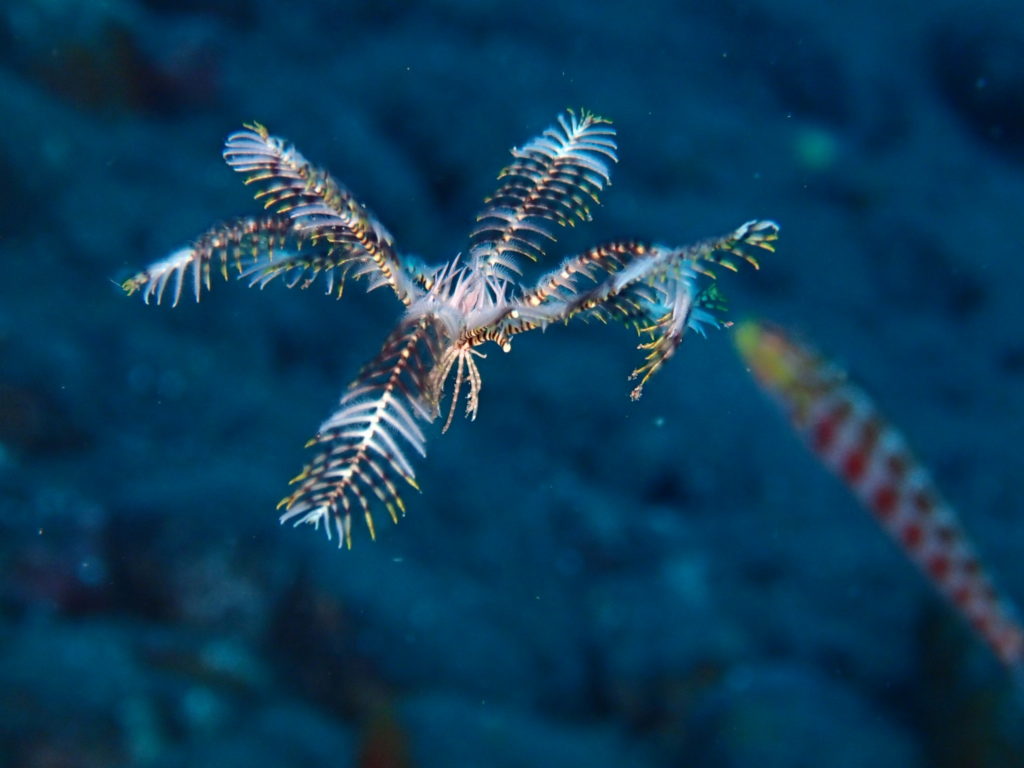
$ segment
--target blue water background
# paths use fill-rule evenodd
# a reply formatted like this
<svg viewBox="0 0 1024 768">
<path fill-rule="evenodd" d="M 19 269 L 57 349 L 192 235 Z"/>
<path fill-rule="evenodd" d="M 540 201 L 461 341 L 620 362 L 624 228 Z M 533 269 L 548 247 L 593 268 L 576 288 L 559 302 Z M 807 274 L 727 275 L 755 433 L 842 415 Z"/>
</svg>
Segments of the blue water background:
<svg viewBox="0 0 1024 768">
<path fill-rule="evenodd" d="M 258 209 L 219 155 L 225 134 L 258 119 L 357 191 L 407 250 L 437 264 L 457 254 L 511 147 L 541 132 L 564 107 L 586 107 L 616 121 L 621 159 L 594 223 L 565 234 L 556 258 L 610 237 L 633 236 L 676 245 L 726 231 L 755 216 L 782 224 L 778 254 L 722 281 L 735 317 L 761 316 L 798 331 L 846 365 L 909 439 L 968 528 L 1001 588 L 1024 601 L 1024 334 L 1020 214 L 1024 206 L 1024 14 L 1018 2 L 498 2 L 475 0 L 351 2 L 14 0 L 0 7 L 0 535 L 0 766 L 282 766 L 823 768 L 1012 768 L 1024 765 L 1024 712 L 1003 670 L 850 495 L 804 448 L 749 376 L 725 333 L 689 340 L 634 404 L 626 376 L 640 359 L 630 330 L 578 324 L 517 338 L 512 354 L 488 353 L 479 418 L 431 435 L 407 518 L 342 552 L 310 529 L 279 528 L 273 507 L 307 457 L 301 448 L 399 316 L 394 298 L 351 284 L 340 303 L 319 292 L 220 284 L 198 305 L 146 307 L 115 284 L 222 219 Z"/>
</svg>

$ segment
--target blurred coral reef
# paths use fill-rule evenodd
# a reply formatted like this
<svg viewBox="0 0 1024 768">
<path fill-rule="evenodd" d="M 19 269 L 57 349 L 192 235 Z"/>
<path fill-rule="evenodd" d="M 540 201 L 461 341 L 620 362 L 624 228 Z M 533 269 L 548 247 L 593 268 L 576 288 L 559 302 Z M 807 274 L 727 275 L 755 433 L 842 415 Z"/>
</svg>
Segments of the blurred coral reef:
<svg viewBox="0 0 1024 768">
<path fill-rule="evenodd" d="M 261 296 L 232 284 L 173 312 L 123 298 L 116 283 L 214 220 L 244 212 L 249 197 L 218 156 L 224 134 L 253 119 L 288 137 L 363 198 L 407 248 L 437 262 L 466 248 L 462 236 L 513 144 L 540 131 L 561 108 L 584 106 L 616 120 L 622 159 L 597 221 L 564 240 L 565 251 L 616 235 L 684 241 L 756 216 L 779 220 L 785 233 L 777 254 L 729 286 L 731 307 L 811 330 L 824 347 L 837 350 L 915 441 L 1006 591 L 1024 599 L 1021 509 L 1024 352 L 1016 223 L 1024 203 L 1024 13 L 1016 2 L 961 3 L 651 2 L 635 6 L 582 2 L 271 2 L 267 0 L 23 0 L 0 7 L 1 240 L 7 274 L 0 287 L 0 768 L 234 766 L 399 768 L 569 766 L 1013 768 L 1024 764 L 1024 720 L 1004 673 L 831 477 L 821 472 L 756 389 L 724 338 L 685 345 L 637 405 L 628 401 L 631 340 L 584 327 L 552 329 L 486 361 L 480 417 L 433 442 L 407 520 L 342 553 L 308 533 L 278 528 L 274 510 L 305 441 L 355 368 L 372 355 L 393 318 L 391 302 L 350 289 L 342 301 L 270 287 Z"/>
</svg>

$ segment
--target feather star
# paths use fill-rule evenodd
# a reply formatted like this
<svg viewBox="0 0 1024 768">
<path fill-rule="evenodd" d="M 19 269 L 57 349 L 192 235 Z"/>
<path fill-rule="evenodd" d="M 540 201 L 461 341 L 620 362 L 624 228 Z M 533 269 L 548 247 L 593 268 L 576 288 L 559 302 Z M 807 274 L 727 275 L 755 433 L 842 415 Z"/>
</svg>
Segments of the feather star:
<svg viewBox="0 0 1024 768">
<path fill-rule="evenodd" d="M 374 509 L 383 507 L 395 522 L 406 510 L 399 488 L 405 484 L 418 489 L 411 457 L 425 455 L 426 437 L 422 428 L 439 418 L 446 392 L 450 393 L 443 429 L 448 429 L 461 397 L 469 419 L 477 414 L 482 383 L 479 346 L 490 343 L 508 353 L 515 335 L 575 319 L 623 322 L 641 334 L 644 359 L 629 377 L 636 381 L 630 397 L 639 398 L 647 381 L 673 355 L 687 332 L 722 326 L 716 314 L 724 305 L 713 281 L 716 266 L 735 271 L 741 262 L 757 266 L 756 252 L 773 250 L 779 227 L 770 220 L 752 220 L 725 235 L 680 247 L 627 239 L 606 242 L 568 259 L 530 284 L 524 282 L 522 260 L 545 261 L 557 228 L 589 221 L 617 161 L 616 132 L 609 121 L 588 111 L 559 114 L 557 123 L 512 153 L 512 162 L 499 173 L 499 185 L 475 220 L 466 254 L 430 269 L 399 252 L 385 227 L 351 192 L 259 123 L 228 135 L 222 156 L 255 190 L 267 213 L 222 223 L 122 283 L 127 294 L 139 292 L 146 303 L 169 298 L 176 305 L 187 287 L 197 301 L 211 286 L 212 273 L 241 278 L 262 288 L 279 277 L 290 287 L 308 287 L 320 278 L 327 292 L 341 296 L 346 277 L 363 278 L 368 291 L 387 286 L 403 305 L 403 313 L 378 355 L 362 369 L 308 445 L 315 455 L 293 482 L 294 491 L 280 502 L 281 521 L 320 526 L 350 547 L 353 513 L 361 515 L 375 538 Z"/>
</svg>

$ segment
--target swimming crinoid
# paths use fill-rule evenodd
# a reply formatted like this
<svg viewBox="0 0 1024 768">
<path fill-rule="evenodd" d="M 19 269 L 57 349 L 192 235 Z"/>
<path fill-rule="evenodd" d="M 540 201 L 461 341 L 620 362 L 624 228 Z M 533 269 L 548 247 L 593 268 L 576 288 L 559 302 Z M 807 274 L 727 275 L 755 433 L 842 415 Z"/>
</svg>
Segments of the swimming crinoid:
<svg viewBox="0 0 1024 768">
<path fill-rule="evenodd" d="M 679 248 L 627 239 L 610 241 L 569 258 L 531 284 L 524 284 L 521 260 L 544 261 L 558 228 L 589 220 L 617 160 L 615 131 L 610 121 L 589 112 L 566 111 L 557 123 L 512 153 L 512 162 L 499 173 L 499 186 L 478 215 L 466 254 L 435 268 L 425 268 L 396 250 L 392 237 L 372 213 L 328 173 L 311 165 L 297 150 L 256 123 L 227 137 L 223 155 L 228 165 L 243 175 L 268 213 L 221 224 L 122 283 L 125 291 L 159 303 L 167 296 L 175 305 L 188 284 L 197 301 L 211 286 L 211 271 L 242 278 L 262 287 L 279 277 L 290 287 L 308 287 L 321 277 L 327 291 L 340 297 L 346 277 L 365 278 L 367 290 L 388 286 L 404 306 L 404 313 L 377 356 L 363 368 L 309 444 L 316 455 L 293 481 L 294 491 L 280 502 L 282 522 L 320 524 L 351 547 L 352 512 L 361 513 L 374 536 L 373 508 L 383 506 L 395 521 L 406 510 L 398 488 L 405 483 L 417 488 L 410 454 L 426 455 L 423 427 L 439 417 L 447 383 L 453 383 L 444 429 L 449 425 L 464 384 L 467 416 L 477 413 L 482 381 L 475 359 L 488 342 L 507 352 L 515 335 L 575 318 L 620 321 L 638 330 L 646 357 L 629 377 L 638 381 L 630 395 L 638 399 L 646 382 L 675 352 L 687 331 L 720 326 L 715 313 L 722 305 L 713 280 L 716 265 L 733 270 L 743 261 L 757 267 L 755 252 L 773 250 L 779 227 L 769 220 L 751 220 L 726 235 Z"/>
</svg>

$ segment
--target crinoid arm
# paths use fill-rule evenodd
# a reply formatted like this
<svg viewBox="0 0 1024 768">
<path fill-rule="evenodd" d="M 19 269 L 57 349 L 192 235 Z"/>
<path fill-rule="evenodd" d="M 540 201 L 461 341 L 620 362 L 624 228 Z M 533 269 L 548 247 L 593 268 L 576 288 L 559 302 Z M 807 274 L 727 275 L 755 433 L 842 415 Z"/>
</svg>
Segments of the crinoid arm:
<svg viewBox="0 0 1024 768">
<path fill-rule="evenodd" d="M 318 527 L 322 520 L 329 538 L 335 530 L 340 544 L 351 546 L 351 512 L 362 513 L 372 537 L 376 538 L 372 508 L 377 503 L 385 508 L 395 523 L 406 510 L 398 488 L 404 482 L 418 490 L 410 454 L 425 455 L 425 437 L 418 422 L 433 422 L 436 410 L 426 402 L 430 373 L 436 359 L 438 320 L 428 315 L 406 320 L 389 336 L 377 358 L 366 366 L 342 397 L 338 408 L 323 424 L 307 445 L 319 451 L 292 483 L 297 485 L 295 491 L 280 502 L 281 522 L 308 523 Z"/>
<path fill-rule="evenodd" d="M 211 287 L 211 272 L 215 266 L 226 280 L 233 273 L 240 275 L 255 264 L 280 262 L 296 257 L 304 251 L 304 240 L 290 220 L 277 216 L 265 216 L 258 218 L 244 218 L 215 226 L 192 243 L 151 264 L 137 274 L 123 282 L 120 286 L 130 295 L 140 291 L 147 305 L 152 299 L 159 305 L 169 287 L 172 304 L 177 306 L 187 282 L 196 300 Z"/>
<path fill-rule="evenodd" d="M 394 249 L 392 237 L 371 212 L 325 171 L 310 164 L 300 152 L 280 138 L 271 135 L 264 126 L 254 123 L 228 136 L 222 155 L 230 167 L 245 175 L 245 183 L 257 185 L 256 197 L 265 207 L 294 222 L 298 230 L 314 244 L 328 244 L 332 258 L 351 267 L 352 275 L 368 277 L 368 291 L 387 284 L 404 304 L 409 305 L 422 291 L 403 265 L 400 257 Z M 315 265 L 295 264 L 296 268 L 315 273 Z"/>
<path fill-rule="evenodd" d="M 599 203 L 598 195 L 610 182 L 610 164 L 616 162 L 615 131 L 610 121 L 586 111 L 577 114 L 570 110 L 557 118 L 557 123 L 523 146 L 512 150 L 513 162 L 503 169 L 498 177 L 501 184 L 495 193 L 485 201 L 486 206 L 477 217 L 477 225 L 471 234 L 471 255 L 474 264 L 512 280 L 521 272 L 518 263 L 521 256 L 535 261 L 543 256 L 545 243 L 556 239 L 551 225 L 566 226 L 591 219 L 591 206 Z"/>
<path fill-rule="evenodd" d="M 724 236 L 677 248 L 631 241 L 618 241 L 596 247 L 566 261 L 557 269 L 542 277 L 534 287 L 523 294 L 502 322 L 505 333 L 513 334 L 574 318 L 623 321 L 649 339 L 639 345 L 647 354 L 644 363 L 632 372 L 629 378 L 641 380 L 631 393 L 632 400 L 639 398 L 645 383 L 675 352 L 687 331 L 719 326 L 714 312 L 725 307 L 721 296 L 713 287 L 699 287 L 698 276 L 714 279 L 716 265 L 734 271 L 741 262 L 758 265 L 755 254 L 758 250 L 773 251 L 779 228 L 773 221 L 759 220 L 748 222 Z"/>
<path fill-rule="evenodd" d="M 695 280 L 688 277 L 658 286 L 662 293 L 658 300 L 649 302 L 643 305 L 645 312 L 632 321 L 638 332 L 648 337 L 648 341 L 639 344 L 638 348 L 646 352 L 644 362 L 629 375 L 629 380 L 639 380 L 629 395 L 632 400 L 639 400 L 646 382 L 675 354 L 687 331 L 694 331 L 704 336 L 707 328 L 718 328 L 730 324 L 719 321 L 718 315 L 727 308 L 715 282 L 698 289 Z"/>
</svg>

